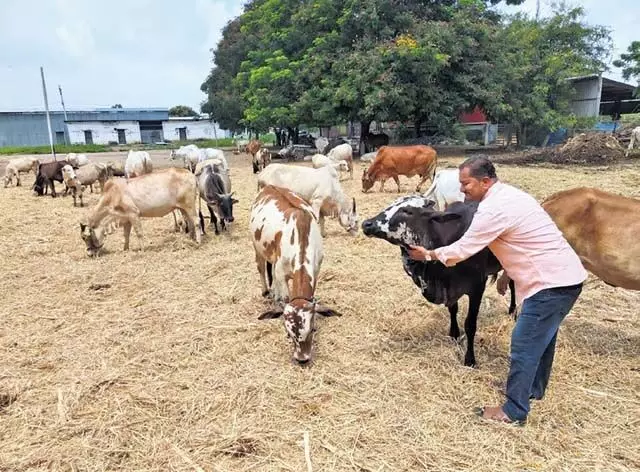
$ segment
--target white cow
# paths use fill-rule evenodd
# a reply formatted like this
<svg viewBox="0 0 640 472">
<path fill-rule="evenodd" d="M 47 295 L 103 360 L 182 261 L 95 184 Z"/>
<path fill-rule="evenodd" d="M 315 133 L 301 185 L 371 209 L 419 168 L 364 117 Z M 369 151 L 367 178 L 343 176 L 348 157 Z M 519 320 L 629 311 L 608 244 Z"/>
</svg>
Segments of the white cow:
<svg viewBox="0 0 640 472">
<path fill-rule="evenodd" d="M 423 197 L 435 202 L 434 208 L 440 211 L 444 211 L 447 206 L 455 202 L 463 202 L 465 199 L 465 194 L 460 191 L 461 186 L 459 178 L 459 169 L 445 169 L 437 171 L 431 186 L 423 195 Z"/>
<path fill-rule="evenodd" d="M 348 166 L 346 161 L 335 161 L 328 157 L 322 154 L 316 154 L 311 156 L 312 166 L 315 168 L 330 166 L 340 172 L 344 171 L 348 171 Z"/>
<path fill-rule="evenodd" d="M 628 148 L 625 153 L 625 157 L 629 157 L 628 156 L 631 150 L 633 150 L 633 149 L 637 140 L 640 144 L 640 126 L 634 128 L 631 133 L 630 142 L 628 146 Z"/>
<path fill-rule="evenodd" d="M 153 169 L 153 165 L 150 157 L 148 151 L 137 151 L 129 150 L 125 164 L 125 178 L 131 178 L 146 174 L 151 173 Z"/>
<path fill-rule="evenodd" d="M 224 152 L 220 149 L 210 148 L 206 148 L 201 150 L 200 162 L 212 159 L 216 159 L 221 162 L 224 169 L 228 171 L 229 167 L 228 163 L 224 155 Z"/>
<path fill-rule="evenodd" d="M 5 169 L 4 184 L 5 189 L 13 180 L 14 176 L 16 180 L 16 186 L 21 186 L 20 175 L 21 172 L 27 173 L 32 170 L 36 175 L 38 166 L 38 162 L 37 158 L 25 157 L 10 159 Z"/>
<path fill-rule="evenodd" d="M 372 152 L 364 154 L 360 157 L 360 161 L 362 162 L 366 162 L 370 163 L 374 161 L 378 153 L 378 151 L 373 151 L 375 152 Z"/>
<path fill-rule="evenodd" d="M 282 305 L 259 315 L 260 320 L 283 317 L 286 331 L 293 344 L 293 358 L 301 365 L 308 363 L 312 357 L 316 315 L 331 316 L 340 314 L 316 302 L 314 295 L 323 258 L 323 242 L 313 209 L 299 196 L 289 190 L 272 186 L 266 186 L 259 192 L 251 209 L 250 230 L 255 251 L 255 256 L 262 287 L 262 295 L 271 297 Z"/>
<path fill-rule="evenodd" d="M 353 179 L 353 150 L 350 144 L 346 143 L 341 144 L 330 150 L 327 156 L 334 161 L 345 161 L 347 164 L 351 179 Z"/>
<path fill-rule="evenodd" d="M 83 187 L 80 181 L 77 177 L 75 171 L 71 165 L 68 164 L 63 166 L 61 171 L 62 173 L 64 183 L 66 187 L 64 194 L 65 196 L 71 189 L 73 198 L 73 206 L 76 207 L 77 197 L 79 197 L 80 201 L 80 206 L 83 207 Z"/>
<path fill-rule="evenodd" d="M 67 154 L 66 159 L 72 167 L 77 168 L 87 165 L 89 161 L 88 160 L 87 156 L 84 154 L 79 154 L 71 152 Z"/>
<path fill-rule="evenodd" d="M 358 218 L 355 199 L 350 200 L 341 188 L 336 170 L 330 166 L 315 169 L 307 167 L 281 164 L 271 164 L 258 175 L 258 190 L 267 185 L 272 185 L 289 189 L 299 195 L 309 203 L 314 210 L 316 216 L 319 220 L 323 236 L 325 236 L 324 220 L 325 216 L 337 216 L 340 224 L 352 235 L 358 234 Z"/>
</svg>

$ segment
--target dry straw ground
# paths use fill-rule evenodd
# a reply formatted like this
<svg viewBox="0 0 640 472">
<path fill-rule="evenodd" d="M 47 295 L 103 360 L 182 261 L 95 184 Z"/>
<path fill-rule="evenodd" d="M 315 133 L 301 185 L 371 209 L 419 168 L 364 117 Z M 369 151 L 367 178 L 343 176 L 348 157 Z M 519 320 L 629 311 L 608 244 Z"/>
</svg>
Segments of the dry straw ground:
<svg viewBox="0 0 640 472">
<path fill-rule="evenodd" d="M 73 208 L 71 198 L 33 197 L 29 191 L 30 175 L 22 188 L 0 189 L 1 314 L 0 345 L 0 471 L 68 470 L 207 471 L 306 471 L 303 436 L 308 431 L 313 471 L 609 471 L 640 470 L 640 341 L 639 294 L 609 287 L 592 278 L 560 333 L 554 374 L 547 399 L 534 405 L 528 426 L 521 428 L 482 423 L 472 412 L 475 406 L 498 403 L 502 396 L 493 383 L 505 379 L 512 321 L 507 315 L 507 302 L 490 286 L 480 312 L 477 345 L 478 369 L 462 367 L 462 349 L 447 338 L 448 316 L 445 308 L 428 304 L 400 267 L 399 250 L 381 241 L 349 236 L 333 221 L 329 221 L 318 297 L 344 314 L 342 318 L 320 319 L 315 364 L 306 370 L 290 364 L 290 348 L 281 322 L 256 320 L 267 304 L 262 300 L 248 233 L 248 209 L 256 192 L 255 183 L 247 156 L 230 156 L 233 184 L 240 199 L 232 232 L 216 237 L 210 232 L 199 249 L 182 234 L 173 234 L 171 217 L 143 222 L 148 249 L 142 254 L 132 234 L 132 252 L 123 253 L 121 231 L 109 237 L 104 255 L 95 261 L 87 258 L 77 222 L 89 209 Z M 498 169 L 502 178 L 542 198 L 555 191 L 584 184 L 639 197 L 640 168 L 632 163 L 606 168 L 519 167 L 501 163 Z M 357 198 L 362 217 L 372 216 L 396 197 L 394 184 L 384 193 L 360 194 L 359 173 L 343 187 Z M 413 190 L 416 180 L 402 179 L 403 191 Z M 460 161 L 452 158 L 442 160 L 440 168 Z M 91 206 L 99 199 L 96 193 L 87 199 Z"/>
</svg>

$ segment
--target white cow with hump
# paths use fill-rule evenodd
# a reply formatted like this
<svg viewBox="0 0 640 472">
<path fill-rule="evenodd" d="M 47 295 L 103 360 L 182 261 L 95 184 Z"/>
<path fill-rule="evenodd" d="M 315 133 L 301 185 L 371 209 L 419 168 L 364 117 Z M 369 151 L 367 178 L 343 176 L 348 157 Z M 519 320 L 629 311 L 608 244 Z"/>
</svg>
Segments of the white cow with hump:
<svg viewBox="0 0 640 472">
<path fill-rule="evenodd" d="M 319 220 L 323 236 L 325 236 L 324 220 L 326 216 L 338 217 L 339 223 L 352 235 L 356 235 L 358 230 L 358 218 L 355 199 L 350 200 L 343 191 L 339 182 L 336 170 L 331 165 L 317 169 L 301 166 L 280 164 L 274 163 L 265 168 L 258 176 L 258 190 L 268 185 L 286 188 L 298 194 L 310 204 L 316 216 Z"/>
<path fill-rule="evenodd" d="M 451 204 L 455 202 L 463 202 L 465 199 L 465 194 L 460 191 L 461 186 L 459 178 L 459 169 L 444 169 L 437 172 L 431 186 L 423 195 L 423 197 L 435 202 L 434 208 L 439 211 L 443 211 Z"/>
<path fill-rule="evenodd" d="M 291 191 L 283 188 L 267 185 L 258 194 L 251 208 L 250 227 L 263 296 L 270 296 L 281 306 L 260 315 L 259 319 L 271 319 L 283 316 L 285 328 L 294 348 L 293 357 L 300 365 L 308 363 L 312 356 L 316 313 L 327 317 L 340 314 L 322 305 L 315 300 L 315 291 L 323 256 L 323 243 L 315 213 L 308 203 Z"/>
</svg>

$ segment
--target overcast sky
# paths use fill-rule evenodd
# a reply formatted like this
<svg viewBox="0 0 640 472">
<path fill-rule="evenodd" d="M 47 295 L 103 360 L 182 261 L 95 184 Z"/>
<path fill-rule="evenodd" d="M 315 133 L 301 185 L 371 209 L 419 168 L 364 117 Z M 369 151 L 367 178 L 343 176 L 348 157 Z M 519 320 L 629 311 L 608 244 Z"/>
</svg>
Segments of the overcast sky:
<svg viewBox="0 0 640 472">
<path fill-rule="evenodd" d="M 222 27 L 241 12 L 243 0 L 185 0 L 179 1 L 141 0 L 1 0 L 2 8 L 0 20 L 0 111 L 43 109 L 39 66 L 44 65 L 51 109 L 61 109 L 57 86 L 62 85 L 67 109 L 107 107 L 119 102 L 125 107 L 168 107 L 178 104 L 186 104 L 197 110 L 205 95 L 199 89 L 211 66 L 211 49 L 219 40 Z M 617 56 L 631 41 L 640 39 L 640 34 L 635 33 L 640 12 L 640 0 L 582 0 L 590 22 L 612 27 Z M 535 12 L 535 0 L 527 0 L 524 9 Z M 549 0 L 542 0 L 543 12 L 548 11 Z M 620 77 L 615 70 L 607 76 Z"/>
</svg>

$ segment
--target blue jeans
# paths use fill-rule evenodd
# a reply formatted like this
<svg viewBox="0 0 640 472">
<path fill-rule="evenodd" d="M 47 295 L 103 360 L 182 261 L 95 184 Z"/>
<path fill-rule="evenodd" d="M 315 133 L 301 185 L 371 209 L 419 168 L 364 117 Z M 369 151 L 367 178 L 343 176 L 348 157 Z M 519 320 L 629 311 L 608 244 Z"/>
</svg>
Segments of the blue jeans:
<svg viewBox="0 0 640 472">
<path fill-rule="evenodd" d="M 511 360 L 506 392 L 507 399 L 502 409 L 512 421 L 525 421 L 530 409 L 530 398 L 542 399 L 550 377 L 554 355 L 558 329 L 561 323 L 572 308 L 582 290 L 582 283 L 574 286 L 553 288 L 543 290 L 526 299 L 523 303 L 522 308 L 512 333 L 511 346 Z"/>
</svg>

